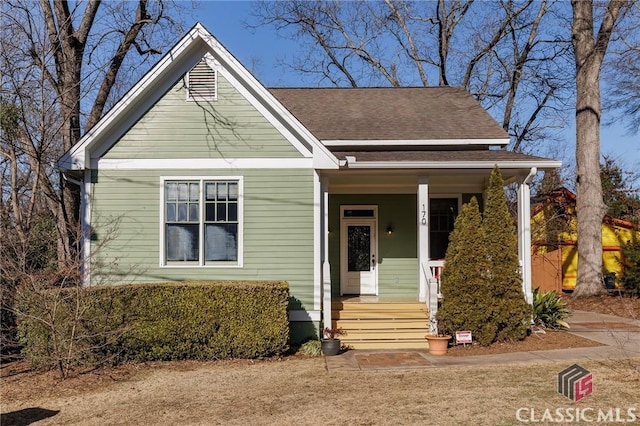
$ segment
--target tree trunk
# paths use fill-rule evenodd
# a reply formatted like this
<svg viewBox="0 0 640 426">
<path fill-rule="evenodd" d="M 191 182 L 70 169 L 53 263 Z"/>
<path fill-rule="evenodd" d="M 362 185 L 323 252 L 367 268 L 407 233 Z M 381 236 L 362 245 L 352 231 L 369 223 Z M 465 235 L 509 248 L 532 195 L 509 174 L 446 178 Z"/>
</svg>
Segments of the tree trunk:
<svg viewBox="0 0 640 426">
<path fill-rule="evenodd" d="M 602 63 L 611 34 L 620 9 L 624 4 L 624 0 L 613 0 L 609 3 L 596 39 L 594 40 L 593 5 L 591 0 L 572 0 L 573 15 L 572 36 L 576 66 L 576 174 L 577 202 L 576 206 L 578 243 L 578 259 L 577 282 L 573 297 L 585 297 L 605 292 L 602 276 L 602 247 L 601 228 L 606 208 L 603 199 L 599 160 L 600 152 L 600 128 L 601 106 L 599 80 Z"/>
</svg>

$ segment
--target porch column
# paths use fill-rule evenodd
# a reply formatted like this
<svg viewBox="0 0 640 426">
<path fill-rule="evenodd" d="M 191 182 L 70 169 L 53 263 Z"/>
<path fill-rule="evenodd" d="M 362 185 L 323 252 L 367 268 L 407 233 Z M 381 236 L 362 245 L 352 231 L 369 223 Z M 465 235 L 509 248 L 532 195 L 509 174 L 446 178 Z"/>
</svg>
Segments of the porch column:
<svg viewBox="0 0 640 426">
<path fill-rule="evenodd" d="M 428 276 L 430 275 L 430 271 L 428 263 L 429 259 L 429 205 L 428 182 L 427 177 L 419 177 L 418 182 L 417 207 L 418 239 L 418 264 L 419 286 L 419 301 L 426 302 L 428 294 L 427 290 L 429 283 Z"/>
<path fill-rule="evenodd" d="M 332 328 L 332 323 L 331 312 L 332 308 L 331 303 L 331 281 L 329 259 L 328 226 L 328 206 L 329 204 L 328 195 L 329 197 L 328 188 L 329 181 L 327 177 L 322 177 L 321 182 L 321 230 L 322 252 L 321 256 L 322 262 L 322 327 L 327 327 Z M 320 337 L 322 338 L 323 331 L 320 329 Z"/>
<path fill-rule="evenodd" d="M 518 190 L 518 231 L 519 259 L 521 267 L 522 279 L 522 289 L 526 300 L 529 304 L 533 304 L 532 284 L 531 243 L 530 206 L 530 182 L 537 172 L 535 166 L 519 185 Z"/>
</svg>

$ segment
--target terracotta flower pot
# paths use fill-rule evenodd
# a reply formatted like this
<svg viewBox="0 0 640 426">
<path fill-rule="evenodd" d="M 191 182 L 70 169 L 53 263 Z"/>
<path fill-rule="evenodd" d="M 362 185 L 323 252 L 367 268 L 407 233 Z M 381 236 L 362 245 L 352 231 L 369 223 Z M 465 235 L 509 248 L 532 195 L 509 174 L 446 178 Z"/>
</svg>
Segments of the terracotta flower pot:
<svg viewBox="0 0 640 426">
<path fill-rule="evenodd" d="M 429 345 L 428 349 L 430 354 L 439 356 L 446 355 L 448 348 L 448 344 L 452 336 L 448 335 L 434 335 L 428 334 L 424 336 Z"/>
</svg>

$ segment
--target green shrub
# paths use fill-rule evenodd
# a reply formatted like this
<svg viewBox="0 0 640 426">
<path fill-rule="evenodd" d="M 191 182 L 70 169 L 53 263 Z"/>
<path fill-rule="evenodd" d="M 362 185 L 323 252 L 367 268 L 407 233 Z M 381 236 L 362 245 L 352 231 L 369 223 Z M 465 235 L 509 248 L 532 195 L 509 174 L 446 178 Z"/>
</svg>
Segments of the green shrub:
<svg viewBox="0 0 640 426">
<path fill-rule="evenodd" d="M 79 350 L 73 363 L 119 362 L 125 360 L 149 361 L 158 360 L 245 358 L 259 358 L 284 353 L 288 348 L 289 335 L 288 308 L 288 288 L 286 283 L 245 282 L 178 283 L 96 287 L 89 289 L 79 289 L 76 296 L 73 290 L 44 293 L 51 301 L 43 302 L 42 294 L 32 296 L 27 315 L 23 315 L 19 326 L 25 354 L 35 366 L 52 367 L 50 360 L 61 340 L 53 336 L 71 336 L 71 328 L 75 325 L 75 345 Z M 40 318 L 51 317 L 53 303 L 57 304 L 55 311 L 55 328 Z M 75 309 L 78 305 L 82 306 L 80 316 Z"/>
<path fill-rule="evenodd" d="M 531 317 L 531 310 L 524 297 L 518 257 L 517 236 L 513 221 L 508 211 L 503 181 L 497 166 L 491 175 L 483 218 L 480 214 L 477 200 L 473 197 L 469 204 L 463 206 L 461 213 L 456 219 L 445 258 L 445 265 L 442 275 L 441 290 L 443 297 L 437 316 L 438 326 L 443 333 L 451 334 L 458 330 L 471 330 L 476 341 L 483 345 L 489 345 L 497 341 L 522 340 L 526 335 Z"/>
<path fill-rule="evenodd" d="M 306 356 L 313 357 L 317 357 L 322 355 L 322 346 L 321 341 L 313 339 L 307 341 L 301 345 L 298 351 L 302 354 Z"/>
<path fill-rule="evenodd" d="M 640 296 L 640 237 L 639 239 L 636 232 L 631 239 L 621 246 L 621 252 L 622 256 L 619 262 L 622 267 L 622 271 L 620 275 L 620 282 L 625 291 L 632 295 Z"/>
<path fill-rule="evenodd" d="M 545 292 L 541 292 L 537 289 L 533 289 L 533 319 L 535 324 L 541 327 L 557 329 L 558 328 L 569 328 L 569 324 L 565 320 L 572 314 L 566 304 L 558 294 L 553 290 Z"/>
<path fill-rule="evenodd" d="M 491 173 L 482 224 L 486 237 L 484 241 L 491 266 L 488 271 L 487 278 L 489 282 L 487 296 L 490 307 L 486 314 L 488 323 L 495 332 L 493 336 L 486 335 L 485 342 L 491 342 L 521 340 L 525 338 L 531 321 L 531 306 L 526 302 L 522 288 L 522 280 L 518 255 L 518 241 L 516 227 L 508 208 L 503 179 L 497 165 Z"/>
<path fill-rule="evenodd" d="M 452 334 L 458 330 L 471 330 L 478 341 L 484 342 L 486 315 L 491 306 L 492 302 L 488 297 L 489 293 L 487 288 L 488 284 L 486 274 L 490 266 L 486 253 L 484 230 L 481 225 L 481 218 L 477 201 L 474 196 L 469 203 L 462 206 L 461 212 L 456 219 L 445 258 L 445 267 L 442 274 L 441 291 L 443 298 L 437 313 L 438 327 L 440 333 Z"/>
</svg>

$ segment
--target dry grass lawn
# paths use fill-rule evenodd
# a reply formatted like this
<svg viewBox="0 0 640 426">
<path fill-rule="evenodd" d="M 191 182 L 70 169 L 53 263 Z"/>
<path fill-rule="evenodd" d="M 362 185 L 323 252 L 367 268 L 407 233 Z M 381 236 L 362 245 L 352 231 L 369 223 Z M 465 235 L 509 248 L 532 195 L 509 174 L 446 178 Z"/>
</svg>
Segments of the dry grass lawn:
<svg viewBox="0 0 640 426">
<path fill-rule="evenodd" d="M 516 410 L 524 406 L 528 417 L 532 406 L 539 421 L 545 409 L 570 408 L 625 408 L 634 408 L 640 419 L 640 360 L 595 362 L 581 364 L 594 374 L 594 393 L 576 404 L 556 392 L 556 376 L 567 364 L 550 364 L 479 367 L 474 366 L 437 368 L 409 371 L 379 371 L 326 373 L 323 358 L 290 357 L 279 360 L 252 362 L 246 361 L 166 363 L 123 366 L 100 373 L 93 373 L 90 381 L 86 377 L 54 383 L 49 375 L 24 373 L 2 378 L 2 425 L 29 424 L 19 420 L 20 413 L 27 416 L 37 414 L 37 409 L 51 410 L 53 415 L 37 423 L 41 425 L 167 425 L 171 424 L 192 425 L 231 424 L 247 425 L 340 424 L 428 424 L 437 425 L 460 424 L 518 424 Z"/>
</svg>

